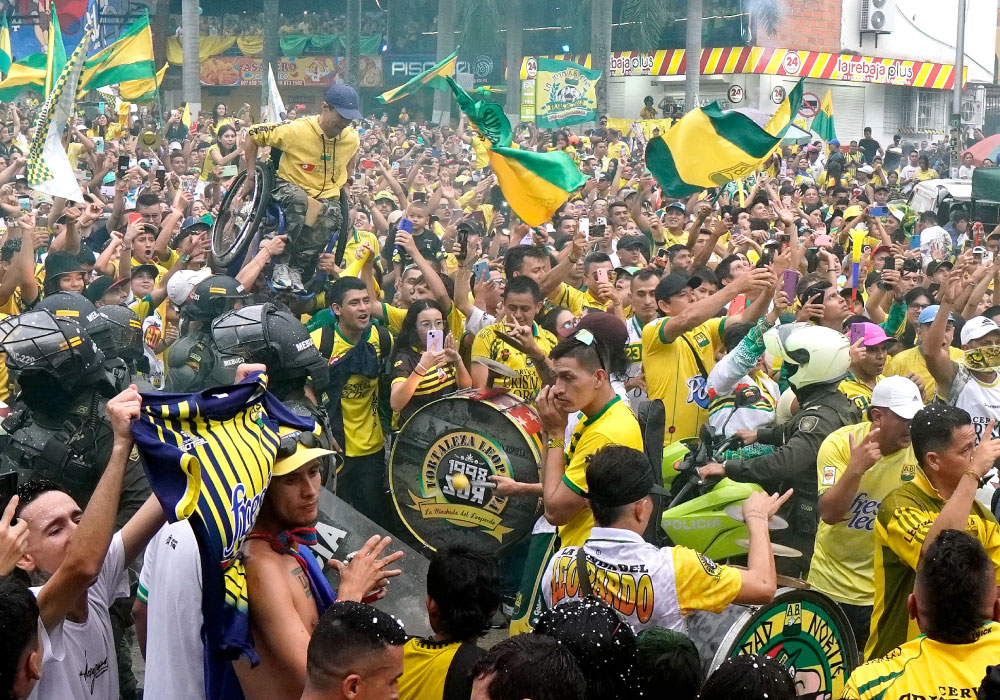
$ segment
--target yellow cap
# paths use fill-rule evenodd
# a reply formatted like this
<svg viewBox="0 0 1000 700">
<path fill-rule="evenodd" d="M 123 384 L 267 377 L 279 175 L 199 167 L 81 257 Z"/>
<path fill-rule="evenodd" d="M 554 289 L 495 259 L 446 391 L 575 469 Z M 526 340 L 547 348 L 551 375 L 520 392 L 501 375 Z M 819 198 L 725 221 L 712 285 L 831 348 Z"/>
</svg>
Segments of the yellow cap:
<svg viewBox="0 0 1000 700">
<path fill-rule="evenodd" d="M 331 450 L 317 446 L 309 447 L 298 441 L 303 432 L 292 428 L 281 426 L 278 431 L 281 438 L 294 437 L 298 442 L 295 452 L 287 457 L 276 459 L 272 469 L 272 476 L 281 476 L 289 474 L 312 461 L 335 453 Z"/>
</svg>

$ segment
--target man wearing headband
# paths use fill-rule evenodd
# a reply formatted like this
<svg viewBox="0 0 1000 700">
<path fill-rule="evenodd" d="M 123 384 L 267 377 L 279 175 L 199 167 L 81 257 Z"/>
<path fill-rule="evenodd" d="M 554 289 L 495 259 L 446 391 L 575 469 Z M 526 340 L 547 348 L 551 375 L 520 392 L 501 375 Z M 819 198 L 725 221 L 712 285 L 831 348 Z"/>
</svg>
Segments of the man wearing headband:
<svg viewBox="0 0 1000 700">
<path fill-rule="evenodd" d="M 732 602 L 758 605 L 772 600 L 776 587 L 775 567 L 768 531 L 768 521 L 791 494 L 791 490 L 781 496 L 756 491 L 743 503 L 742 512 L 749 531 L 748 567 L 744 570 L 719 565 L 698 552 L 679 546 L 658 548 L 642 538 L 655 509 L 653 496 L 669 494 L 657 485 L 650 462 L 642 451 L 610 444 L 593 454 L 586 470 L 588 489 L 587 496 L 595 523 L 584 545 L 562 547 L 551 560 L 543 576 L 542 591 L 549 608 L 590 594 L 607 601 L 627 620 L 636 632 L 655 626 L 686 632 L 685 616 L 695 609 L 719 612 Z"/>
<path fill-rule="evenodd" d="M 986 426 L 991 419 L 1000 419 L 1000 372 L 1000 327 L 991 319 L 981 316 L 974 317 L 966 321 L 960 332 L 961 345 L 964 355 L 961 362 L 952 361 L 945 342 L 946 329 L 953 306 L 964 281 L 959 276 L 942 285 L 940 306 L 921 346 L 929 370 L 937 384 L 937 393 L 946 403 L 966 410 L 972 417 L 977 442 L 983 438 Z M 998 430 L 994 427 L 992 436 L 997 438 Z"/>
</svg>

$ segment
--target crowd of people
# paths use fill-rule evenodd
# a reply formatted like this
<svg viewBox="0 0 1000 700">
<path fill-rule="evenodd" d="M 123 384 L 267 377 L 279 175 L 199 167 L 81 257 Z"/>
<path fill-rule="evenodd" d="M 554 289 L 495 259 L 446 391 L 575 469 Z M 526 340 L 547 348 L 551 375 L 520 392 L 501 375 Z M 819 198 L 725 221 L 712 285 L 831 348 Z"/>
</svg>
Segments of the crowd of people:
<svg viewBox="0 0 1000 700">
<path fill-rule="evenodd" d="M 913 183 L 929 178 L 930 155 L 863 139 L 779 150 L 753 178 L 681 199 L 667 197 L 645 167 L 643 137 L 597 125 L 577 132 L 518 127 L 513 139 L 521 149 L 565 152 L 587 178 L 545 225 L 529 227 L 511 210 L 474 129 L 363 115 L 354 89 L 337 83 L 319 101 L 270 124 L 252 118 L 249 106 L 217 105 L 184 125 L 179 108 L 158 125 L 129 108 L 77 118 L 64 145 L 78 177 L 82 201 L 52 199 L 31 189 L 25 176 L 33 113 L 25 105 L 3 105 L 0 129 L 0 329 L 2 422 L 0 580 L 0 694 L 13 698 L 301 698 L 540 700 L 657 697 L 781 700 L 797 696 L 795 670 L 766 655 L 737 655 L 708 674 L 687 626 L 692 613 L 773 601 L 781 574 L 796 578 L 840 605 L 865 663 L 852 671 L 843 698 L 1000 697 L 1000 601 L 1000 532 L 995 515 L 1000 408 L 1000 227 L 962 210 L 913 212 L 904 201 Z M 456 537 L 430 551 L 426 579 L 427 637 L 413 636 L 377 607 L 409 565 L 393 538 L 412 541 L 387 490 L 387 456 L 400 430 L 423 408 L 460 390 L 498 387 L 536 412 L 543 449 L 536 480 L 493 474 L 477 485 L 504 499 L 538 503 L 539 520 L 521 546 L 492 552 Z M 725 444 L 689 475 L 703 494 L 721 479 L 759 485 L 741 504 L 746 556 L 718 564 L 697 550 L 651 542 L 666 500 L 678 496 L 658 456 L 712 437 Z M 338 584 L 332 588 L 311 551 L 324 487 L 378 525 L 381 532 L 345 560 L 330 559 Z M 279 209 L 277 228 L 230 263 L 212 251 L 213 227 L 233 232 L 265 194 Z M 231 613 L 215 615 L 224 598 L 204 542 L 231 498 L 238 532 L 214 532 L 238 548 L 223 556 Z M 211 462 L 218 482 L 191 487 L 191 461 Z M 514 620 L 511 637 L 487 650 L 477 645 L 486 632 Z M 135 637 L 145 658 L 143 688 L 131 672 L 130 640 Z M 164 138 L 150 150 L 137 137 L 152 125 Z M 548 549 L 537 565 L 526 554 L 528 542 Z M 241 652 L 221 661 L 218 647 Z"/>
</svg>

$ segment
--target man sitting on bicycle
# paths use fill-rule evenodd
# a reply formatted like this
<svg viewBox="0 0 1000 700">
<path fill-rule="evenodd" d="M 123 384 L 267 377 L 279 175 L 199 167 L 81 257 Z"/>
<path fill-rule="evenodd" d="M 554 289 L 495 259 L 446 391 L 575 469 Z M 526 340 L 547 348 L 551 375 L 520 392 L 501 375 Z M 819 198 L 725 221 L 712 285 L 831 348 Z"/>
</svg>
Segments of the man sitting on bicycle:
<svg viewBox="0 0 1000 700">
<path fill-rule="evenodd" d="M 283 210 L 289 244 L 286 253 L 276 260 L 271 281 L 276 289 L 304 292 L 303 272 L 313 265 L 334 231 L 341 227 L 340 191 L 348 178 L 361 141 L 350 121 L 362 118 L 357 91 L 346 84 L 333 84 L 326 90 L 320 114 L 277 123 L 270 123 L 253 126 L 244 145 L 248 173 L 239 196 L 244 199 L 254 191 L 255 181 L 254 166 L 258 147 L 268 146 L 281 151 L 276 173 L 276 181 L 271 195 Z M 323 205 L 314 223 L 306 225 L 308 197 L 320 201 Z"/>
</svg>

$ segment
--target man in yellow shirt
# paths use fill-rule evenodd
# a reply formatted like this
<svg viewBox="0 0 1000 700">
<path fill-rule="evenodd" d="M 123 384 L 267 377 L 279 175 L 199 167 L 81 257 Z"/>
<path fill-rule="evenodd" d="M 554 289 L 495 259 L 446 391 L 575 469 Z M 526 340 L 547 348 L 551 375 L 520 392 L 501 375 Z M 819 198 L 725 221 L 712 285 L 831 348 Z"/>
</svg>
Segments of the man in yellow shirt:
<svg viewBox="0 0 1000 700">
<path fill-rule="evenodd" d="M 875 517 L 880 503 L 893 489 L 914 478 L 917 466 L 910 439 L 910 421 L 923 405 L 918 387 L 909 379 L 895 376 L 881 380 L 874 389 L 868 413 L 870 420 L 837 429 L 823 441 L 817 457 L 818 503 L 820 522 L 808 578 L 809 584 L 839 602 L 850 622 L 860 648 L 867 640 L 874 596 L 874 534 Z"/>
<path fill-rule="evenodd" d="M 909 616 L 915 620 L 922 634 L 898 647 L 884 657 L 870 661 L 855 669 L 848 680 L 842 696 L 849 700 L 915 700 L 919 698 L 975 698 L 990 665 L 1000 659 L 1000 609 L 995 582 L 996 574 L 990 558 L 980 543 L 966 533 L 956 530 L 944 530 L 921 559 L 916 575 L 913 593 L 908 596 L 906 605 Z M 979 698 L 992 697 L 982 693 Z"/>
<path fill-rule="evenodd" d="M 928 549 L 943 531 L 949 529 L 963 530 L 981 542 L 995 567 L 1000 573 L 1000 528 L 990 511 L 974 499 L 981 480 L 1000 456 L 1000 440 L 986 437 L 976 447 L 976 435 L 970 415 L 962 408 L 941 404 L 934 404 L 918 411 L 911 424 L 913 450 L 919 466 L 915 477 L 887 495 L 879 508 L 875 526 L 875 594 L 870 634 L 865 650 L 865 659 L 873 659 L 886 655 L 894 648 L 918 636 L 919 630 L 912 620 L 908 621 L 907 598 L 913 588 L 918 563 L 927 556 Z"/>
<path fill-rule="evenodd" d="M 937 384 L 929 369 L 921 347 L 925 337 L 939 309 L 939 305 L 932 305 L 921 310 L 919 315 L 916 335 L 917 343 L 915 347 L 903 351 L 891 357 L 886 363 L 883 373 L 886 377 L 896 375 L 906 376 L 914 375 L 920 379 L 923 385 L 923 397 L 926 404 L 932 401 L 936 394 Z M 950 313 L 945 332 L 945 342 L 951 361 L 958 363 L 964 355 L 961 350 L 952 346 L 955 328 L 955 316 Z"/>
<path fill-rule="evenodd" d="M 861 326 L 863 333 L 860 344 L 852 342 L 852 360 L 848 375 L 841 381 L 839 388 L 855 405 L 859 411 L 864 411 L 870 403 L 873 389 L 877 383 L 883 379 L 882 375 L 888 356 L 888 348 L 895 342 L 895 338 L 890 338 L 880 326 L 866 322 L 853 325 Z"/>
<path fill-rule="evenodd" d="M 251 127 L 244 145 L 244 156 L 248 165 L 255 164 L 258 147 L 269 146 L 281 152 L 272 196 L 283 209 L 289 243 L 287 252 L 275 263 L 271 281 L 277 290 L 290 289 L 295 292 L 304 291 L 302 276 L 314 263 L 333 232 L 341 227 L 340 190 L 348 179 L 360 142 L 358 134 L 351 126 L 351 121 L 362 119 L 357 92 L 345 84 L 333 84 L 326 90 L 320 114 L 275 124 L 263 124 Z M 305 225 L 310 198 L 323 204 L 313 225 Z M 240 193 L 244 199 L 255 190 L 254 168 L 248 168 L 246 179 Z"/>
</svg>

